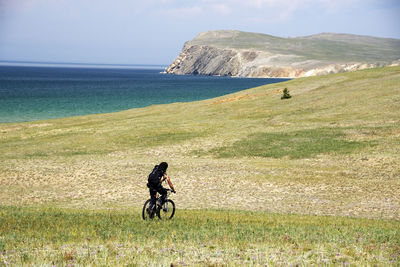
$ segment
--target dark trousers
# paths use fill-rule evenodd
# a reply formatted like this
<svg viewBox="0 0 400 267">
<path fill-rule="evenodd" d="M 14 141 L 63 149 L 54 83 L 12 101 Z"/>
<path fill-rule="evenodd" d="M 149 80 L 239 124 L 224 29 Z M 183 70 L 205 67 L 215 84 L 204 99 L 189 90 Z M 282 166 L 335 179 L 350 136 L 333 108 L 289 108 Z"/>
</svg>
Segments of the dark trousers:
<svg viewBox="0 0 400 267">
<path fill-rule="evenodd" d="M 151 200 L 151 206 L 153 206 L 155 204 L 156 200 L 156 193 L 158 192 L 161 196 L 159 200 L 159 202 L 161 205 L 164 204 L 165 200 L 167 196 L 167 191 L 166 189 L 161 186 L 163 185 L 159 185 L 154 187 L 149 187 L 149 189 Z"/>
</svg>

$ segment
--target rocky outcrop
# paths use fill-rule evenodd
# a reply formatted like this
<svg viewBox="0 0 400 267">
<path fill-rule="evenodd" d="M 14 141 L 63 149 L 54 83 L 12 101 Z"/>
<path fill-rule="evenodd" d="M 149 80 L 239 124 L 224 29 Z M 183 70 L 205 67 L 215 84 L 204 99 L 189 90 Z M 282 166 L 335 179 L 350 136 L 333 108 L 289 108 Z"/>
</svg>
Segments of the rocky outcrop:
<svg viewBox="0 0 400 267">
<path fill-rule="evenodd" d="M 303 77 L 358 70 L 380 66 L 398 64 L 399 61 L 380 61 L 374 62 L 370 60 L 363 61 L 362 54 L 359 61 L 353 59 L 358 57 L 353 55 L 348 61 L 345 60 L 346 56 L 342 56 L 338 55 L 337 60 L 332 56 L 325 58 L 320 56 L 323 52 L 318 51 L 319 54 L 314 56 L 310 53 L 302 53 L 308 47 L 321 40 L 316 38 L 304 37 L 300 44 L 306 48 L 304 50 L 291 48 L 293 45 L 290 43 L 290 49 L 285 48 L 284 38 L 280 38 L 279 43 L 271 37 L 267 36 L 269 39 L 264 38 L 263 41 L 266 45 L 262 46 L 256 42 L 253 48 L 248 43 L 246 48 L 241 48 L 244 41 L 238 42 L 235 38 L 241 32 L 233 31 L 210 32 L 203 33 L 193 40 L 186 43 L 179 56 L 171 65 L 166 68 L 165 72 L 172 74 L 190 74 L 245 77 L 279 77 L 292 78 Z M 280 47 L 273 47 L 274 44 L 280 45 Z M 352 39 L 347 34 L 345 38 Z M 348 49 L 354 49 L 351 45 Z M 288 42 L 293 42 L 292 38 Z"/>
<path fill-rule="evenodd" d="M 221 49 L 209 46 L 197 46 L 185 45 L 185 46 L 178 58 L 166 69 L 166 73 L 183 74 L 192 74 L 215 75 L 222 75 L 237 76 L 240 69 L 240 65 L 237 58 L 237 52 L 230 49 Z"/>
</svg>

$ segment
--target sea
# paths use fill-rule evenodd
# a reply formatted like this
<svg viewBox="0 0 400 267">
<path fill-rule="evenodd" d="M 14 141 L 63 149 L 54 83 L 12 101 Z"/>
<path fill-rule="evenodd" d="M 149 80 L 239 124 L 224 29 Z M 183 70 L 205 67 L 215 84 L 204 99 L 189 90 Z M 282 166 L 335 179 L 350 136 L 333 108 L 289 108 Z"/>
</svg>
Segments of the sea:
<svg viewBox="0 0 400 267">
<path fill-rule="evenodd" d="M 82 115 L 114 112 L 153 105 L 181 102 L 189 102 L 217 97 L 257 86 L 285 81 L 288 79 L 240 78 L 192 75 L 173 75 L 163 73 L 163 67 L 159 66 L 84 66 L 64 66 L 60 65 L 54 66 L 0 66 L 0 123 L 21 122 L 68 117 Z"/>
</svg>

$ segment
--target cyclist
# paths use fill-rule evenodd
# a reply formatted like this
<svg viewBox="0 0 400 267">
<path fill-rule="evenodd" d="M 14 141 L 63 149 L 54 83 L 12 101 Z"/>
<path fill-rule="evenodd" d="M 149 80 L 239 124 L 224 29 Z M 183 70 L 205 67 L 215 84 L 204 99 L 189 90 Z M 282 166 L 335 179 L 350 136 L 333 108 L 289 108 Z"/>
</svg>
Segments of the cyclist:
<svg viewBox="0 0 400 267">
<path fill-rule="evenodd" d="M 161 207 L 164 203 L 167 195 L 167 190 L 162 186 L 162 182 L 166 180 L 173 193 L 176 193 L 173 186 L 169 176 L 167 175 L 166 171 L 169 165 L 165 162 L 161 162 L 160 164 L 155 166 L 150 174 L 149 173 L 148 179 L 148 183 L 147 185 L 149 189 L 151 200 L 150 207 L 149 205 L 149 209 L 150 211 L 155 203 L 156 197 L 156 193 L 158 192 L 161 196 L 158 201 L 157 205 Z"/>
</svg>

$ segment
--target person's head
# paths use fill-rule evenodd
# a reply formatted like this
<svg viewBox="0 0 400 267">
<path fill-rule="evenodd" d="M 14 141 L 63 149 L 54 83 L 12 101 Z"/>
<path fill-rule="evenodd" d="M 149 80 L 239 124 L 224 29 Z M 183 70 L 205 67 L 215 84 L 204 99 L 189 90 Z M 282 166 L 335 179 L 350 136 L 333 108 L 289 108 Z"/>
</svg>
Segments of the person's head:
<svg viewBox="0 0 400 267">
<path fill-rule="evenodd" d="M 159 165 L 159 169 L 165 172 L 166 172 L 166 171 L 168 167 L 168 163 L 164 162 L 161 162 Z"/>
</svg>

